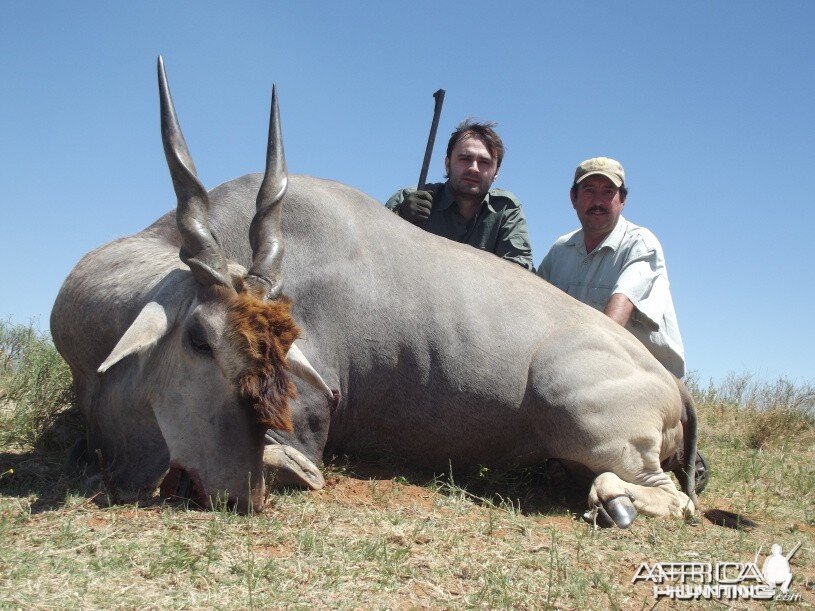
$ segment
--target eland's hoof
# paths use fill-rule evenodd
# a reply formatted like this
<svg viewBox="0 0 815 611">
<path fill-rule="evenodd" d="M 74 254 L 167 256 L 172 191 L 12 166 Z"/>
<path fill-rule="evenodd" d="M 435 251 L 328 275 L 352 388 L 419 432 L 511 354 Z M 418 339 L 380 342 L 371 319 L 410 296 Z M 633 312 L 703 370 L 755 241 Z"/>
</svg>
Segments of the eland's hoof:
<svg viewBox="0 0 815 611">
<path fill-rule="evenodd" d="M 624 496 L 618 496 L 602 504 L 597 505 L 583 514 L 583 520 L 597 527 L 608 528 L 617 527 L 623 529 L 627 529 L 637 516 L 637 511 L 628 497 Z"/>
<path fill-rule="evenodd" d="M 637 516 L 637 512 L 631 500 L 626 496 L 618 496 L 604 503 L 601 509 L 604 509 L 606 514 L 613 522 L 613 524 L 622 529 L 628 528 Z"/>
<path fill-rule="evenodd" d="M 306 487 L 313 490 L 322 489 L 325 485 L 324 477 L 317 466 L 302 453 L 290 446 L 275 443 L 267 445 L 264 451 L 264 467 L 267 472 L 267 485 L 293 485 Z"/>
</svg>

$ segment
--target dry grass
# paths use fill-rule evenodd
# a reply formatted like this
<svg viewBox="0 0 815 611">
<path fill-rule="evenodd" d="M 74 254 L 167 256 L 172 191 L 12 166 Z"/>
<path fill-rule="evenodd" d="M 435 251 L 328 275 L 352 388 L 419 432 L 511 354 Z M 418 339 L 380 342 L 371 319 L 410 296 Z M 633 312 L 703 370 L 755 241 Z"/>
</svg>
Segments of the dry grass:
<svg viewBox="0 0 815 611">
<path fill-rule="evenodd" d="M 712 461 L 714 474 L 702 500 L 706 506 L 742 512 L 761 523 L 751 532 L 724 529 L 703 521 L 692 525 L 678 520 L 638 519 L 629 530 L 596 531 L 576 517 L 585 501 L 581 493 L 552 489 L 543 473 L 530 470 L 505 475 L 484 471 L 465 480 L 433 476 L 387 465 L 370 465 L 338 458 L 327 472 L 328 486 L 320 492 L 282 491 L 272 493 L 266 513 L 242 517 L 227 511 L 202 512 L 160 503 L 110 506 L 103 492 L 84 488 L 83 479 L 68 470 L 61 449 L 19 445 L 0 449 L 0 606 L 4 608 L 400 608 L 649 609 L 655 604 L 649 584 L 630 584 L 640 562 L 695 560 L 751 562 L 757 550 L 779 542 L 785 551 L 801 540 L 803 545 L 793 559 L 793 590 L 802 595 L 801 607 L 815 607 L 815 423 L 805 404 L 791 405 L 787 398 L 806 394 L 801 386 L 761 405 L 725 394 L 724 388 L 703 390 L 692 386 L 700 401 L 701 446 Z M 675 603 L 660 601 L 659 608 L 727 608 L 727 604 L 709 602 Z M 765 608 L 765 603 L 736 601 L 735 608 Z"/>
</svg>

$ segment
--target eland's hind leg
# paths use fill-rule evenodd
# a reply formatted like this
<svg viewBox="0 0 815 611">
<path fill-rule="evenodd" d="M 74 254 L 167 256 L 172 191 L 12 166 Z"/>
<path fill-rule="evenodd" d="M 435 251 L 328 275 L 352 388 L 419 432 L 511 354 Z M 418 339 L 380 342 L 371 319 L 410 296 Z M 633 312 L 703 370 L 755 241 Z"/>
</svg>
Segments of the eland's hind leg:
<svg viewBox="0 0 815 611">
<path fill-rule="evenodd" d="M 627 505 L 626 498 L 637 512 L 654 518 L 667 516 L 682 517 L 688 512 L 692 513 L 695 509 L 692 501 L 686 494 L 678 490 L 674 483 L 666 473 L 660 471 L 642 475 L 650 482 L 644 485 L 627 481 L 612 472 L 601 473 L 593 482 L 589 495 L 589 505 L 593 507 L 600 505 L 607 509 L 621 503 Z M 609 511 L 610 516 L 614 517 L 613 512 Z"/>
<path fill-rule="evenodd" d="M 638 513 L 654 517 L 684 517 L 688 512 L 693 513 L 695 509 L 692 500 L 677 488 L 670 476 L 661 469 L 659 462 L 659 452 L 656 445 L 649 450 L 642 448 L 638 451 L 631 445 L 628 452 L 624 452 L 626 459 L 608 462 L 614 469 L 602 472 L 596 477 L 591 487 L 588 500 L 590 507 L 596 507 L 609 516 L 616 525 L 623 528 L 627 527 Z"/>
<path fill-rule="evenodd" d="M 528 396 L 534 415 L 535 438 L 543 441 L 549 457 L 569 463 L 578 463 L 597 475 L 591 487 L 589 503 L 604 509 L 616 525 L 626 528 L 638 512 L 651 516 L 682 516 L 695 508 L 689 497 L 680 491 L 660 466 L 660 459 L 673 455 L 683 446 L 683 397 L 675 379 L 632 337 L 625 335 L 615 326 L 606 328 L 598 322 L 591 335 L 570 332 L 548 337 L 535 354 L 530 365 Z"/>
</svg>

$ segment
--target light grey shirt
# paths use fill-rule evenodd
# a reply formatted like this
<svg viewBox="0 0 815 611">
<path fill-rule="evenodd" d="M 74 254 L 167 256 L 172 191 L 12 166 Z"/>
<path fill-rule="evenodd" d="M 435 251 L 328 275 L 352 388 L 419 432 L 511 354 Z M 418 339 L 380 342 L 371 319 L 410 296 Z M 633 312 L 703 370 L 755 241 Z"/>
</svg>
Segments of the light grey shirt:
<svg viewBox="0 0 815 611">
<path fill-rule="evenodd" d="M 578 300 L 602 311 L 614 293 L 624 294 L 633 303 L 635 310 L 626 326 L 671 373 L 681 378 L 685 373 L 684 350 L 674 308 L 662 247 L 656 237 L 648 229 L 632 224 L 621 215 L 615 228 L 591 253 L 587 253 L 582 229 L 558 238 L 539 266 L 537 274 Z"/>
</svg>

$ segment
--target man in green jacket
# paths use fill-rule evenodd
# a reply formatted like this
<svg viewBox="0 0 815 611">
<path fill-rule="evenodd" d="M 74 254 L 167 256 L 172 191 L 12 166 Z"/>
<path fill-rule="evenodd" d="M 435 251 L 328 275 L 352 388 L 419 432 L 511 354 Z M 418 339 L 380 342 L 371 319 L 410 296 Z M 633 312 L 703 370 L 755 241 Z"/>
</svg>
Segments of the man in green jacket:
<svg viewBox="0 0 815 611">
<path fill-rule="evenodd" d="M 504 144 L 493 128 L 494 124 L 465 120 L 453 132 L 448 143 L 445 160 L 446 182 L 429 184 L 422 190 L 411 188 L 401 189 L 386 202 L 386 206 L 404 218 L 431 233 L 485 250 L 534 272 L 532 256 L 526 220 L 519 201 L 511 192 L 491 187 L 498 174 L 504 154 Z"/>
</svg>

